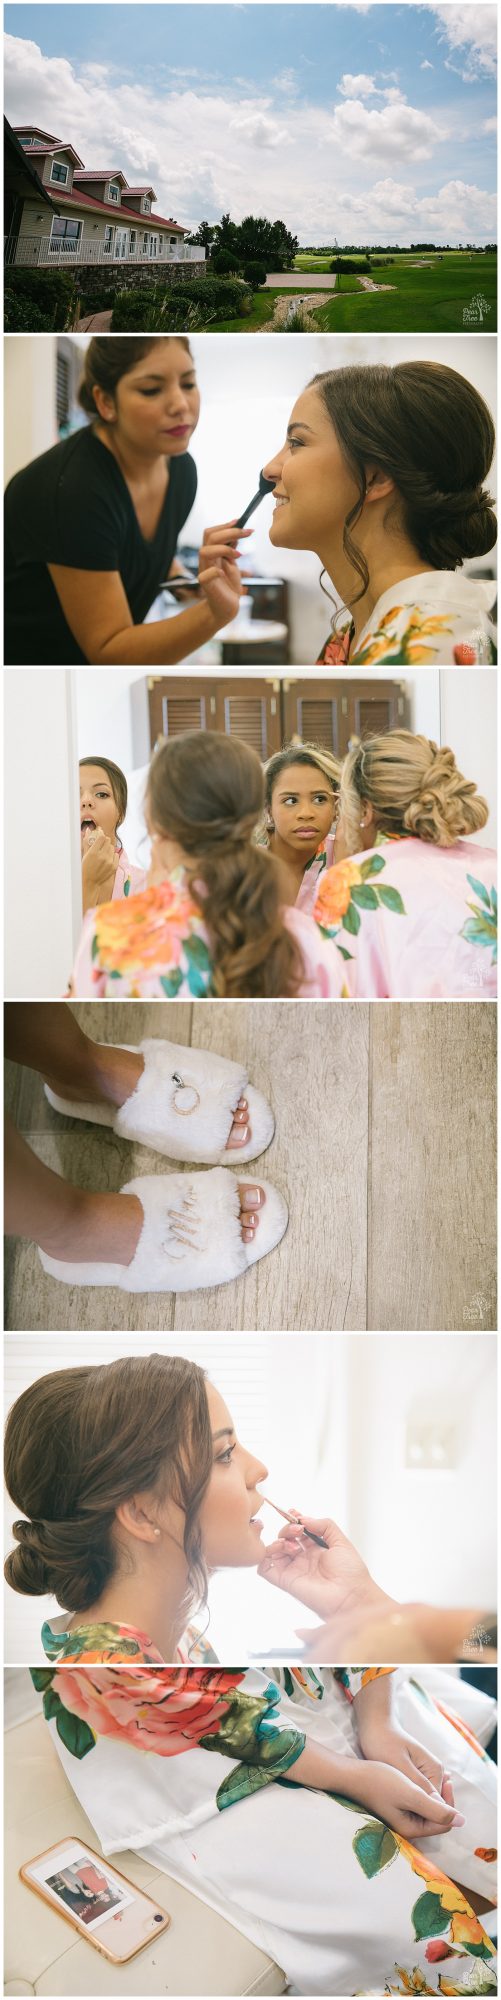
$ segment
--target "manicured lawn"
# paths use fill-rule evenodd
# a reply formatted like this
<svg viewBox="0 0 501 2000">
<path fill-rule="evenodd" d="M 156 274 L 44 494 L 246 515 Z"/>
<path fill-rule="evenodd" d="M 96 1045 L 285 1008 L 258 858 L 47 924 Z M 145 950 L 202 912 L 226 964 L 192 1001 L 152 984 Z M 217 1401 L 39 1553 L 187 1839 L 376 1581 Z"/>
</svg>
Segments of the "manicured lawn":
<svg viewBox="0 0 501 2000">
<path fill-rule="evenodd" d="M 482 293 L 491 310 L 484 314 L 483 325 L 471 330 L 494 332 L 497 326 L 496 305 L 497 262 L 496 257 L 452 252 L 444 254 L 442 261 L 435 258 L 423 268 L 412 268 L 415 257 L 397 259 L 394 264 L 372 270 L 374 280 L 395 288 L 387 292 L 371 293 L 360 289 L 355 296 L 351 289 L 353 281 L 343 275 L 336 297 L 323 306 L 316 315 L 321 331 L 383 330 L 394 331 L 469 331 L 463 320 L 463 309 L 469 306 L 476 293 Z M 351 296 L 345 291 L 348 284 Z"/>
</svg>

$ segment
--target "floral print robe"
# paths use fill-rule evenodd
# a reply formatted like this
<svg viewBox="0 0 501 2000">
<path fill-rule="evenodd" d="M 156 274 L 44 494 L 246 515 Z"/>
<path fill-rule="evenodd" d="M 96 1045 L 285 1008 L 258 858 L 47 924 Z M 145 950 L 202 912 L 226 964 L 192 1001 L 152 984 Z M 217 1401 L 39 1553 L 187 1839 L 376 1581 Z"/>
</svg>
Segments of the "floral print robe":
<svg viewBox="0 0 501 2000">
<path fill-rule="evenodd" d="M 363 668 L 386 665 L 403 666 L 442 664 L 470 665 L 495 663 L 497 658 L 494 628 L 489 617 L 496 593 L 495 585 L 487 580 L 474 580 L 459 572 L 429 571 L 401 580 L 381 595 L 363 629 L 353 651 L 354 628 L 349 612 L 340 616 L 319 657 L 319 662 L 325 665 L 344 664 Z"/>
<path fill-rule="evenodd" d="M 464 1894 L 433 1860 L 434 1841 L 414 1846 L 346 1797 L 314 1791 L 294 1783 L 293 1772 L 308 1732 L 332 1746 L 333 1720 L 311 1729 L 303 1711 L 328 1701 L 328 1680 L 350 1723 L 357 1695 L 375 1669 L 271 1670 L 228 1669 L 86 1666 L 81 1664 L 32 1670 L 53 1738 L 70 1782 L 91 1819 L 106 1855 L 130 1845 L 191 1889 L 274 1957 L 299 1992 L 348 1995 L 397 1993 L 488 1994 L 495 1993 L 494 1947 Z M 483 1769 L 485 1753 L 458 1734 L 463 1760 Z M 340 1735 L 345 1755 L 349 1739 Z"/>
<path fill-rule="evenodd" d="M 202 999 L 212 996 L 212 966 L 209 935 L 201 911 L 194 902 L 184 869 L 178 867 L 166 880 L 128 898 L 101 905 L 86 913 L 68 997 L 107 998 L 157 998 Z M 297 940 L 303 963 L 303 977 L 298 997 L 317 998 L 330 997 L 336 993 L 337 973 L 335 958 L 310 916 L 296 907 L 284 910 L 283 921 Z"/>
<path fill-rule="evenodd" d="M 493 850 L 462 840 L 446 850 L 418 839 L 378 840 L 372 850 L 362 851 L 321 874 L 313 913 L 324 938 L 332 940 L 338 954 L 338 995 L 353 998 L 486 999 L 497 995 L 497 923 L 496 856 Z"/>
</svg>

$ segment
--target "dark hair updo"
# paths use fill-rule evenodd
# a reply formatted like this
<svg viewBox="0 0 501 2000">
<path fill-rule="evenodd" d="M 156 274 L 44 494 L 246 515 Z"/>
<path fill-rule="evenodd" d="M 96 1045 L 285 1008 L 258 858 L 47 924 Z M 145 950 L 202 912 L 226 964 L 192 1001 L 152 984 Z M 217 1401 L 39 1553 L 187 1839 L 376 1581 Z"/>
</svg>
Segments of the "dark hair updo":
<svg viewBox="0 0 501 2000">
<path fill-rule="evenodd" d="M 367 493 L 367 465 L 372 461 L 393 480 L 404 504 L 404 527 L 421 560 L 436 570 L 454 570 L 465 560 L 484 556 L 495 544 L 497 529 L 491 496 L 483 484 L 491 465 L 495 441 L 494 425 L 486 403 L 471 383 L 454 369 L 437 362 L 408 361 L 395 365 L 354 365 L 316 375 L 310 385 L 320 393 L 348 465 L 358 485 L 359 497 L 346 518 L 343 534 L 344 553 L 362 581 L 354 603 L 363 595 L 370 581 L 366 558 L 350 535 L 361 513 Z"/>
<path fill-rule="evenodd" d="M 65 1611 L 85 1612 L 96 1603 L 117 1568 L 117 1550 L 113 1535 L 117 1506 L 137 1493 L 157 1486 L 161 1498 L 171 1497 L 185 1511 L 184 1542 L 190 1592 L 205 1602 L 206 1575 L 202 1557 L 198 1514 L 212 1468 L 212 1438 L 204 1370 L 182 1357 L 154 1355 L 122 1358 L 107 1365 L 72 1367 L 50 1373 L 31 1384 L 16 1401 L 8 1416 L 5 1439 L 5 1475 L 8 1492 L 25 1517 L 14 1522 L 13 1533 L 18 1546 L 6 1557 L 5 1577 L 14 1590 L 27 1595 L 54 1595 Z"/>
<path fill-rule="evenodd" d="M 96 387 L 114 398 L 121 379 L 140 363 L 155 347 L 158 339 L 176 339 L 192 358 L 188 337 L 177 335 L 170 336 L 158 335 L 149 336 L 122 336 L 108 335 L 91 339 L 85 355 L 84 372 L 79 391 L 79 401 L 82 408 L 95 418 L 97 412 L 94 391 Z"/>
</svg>

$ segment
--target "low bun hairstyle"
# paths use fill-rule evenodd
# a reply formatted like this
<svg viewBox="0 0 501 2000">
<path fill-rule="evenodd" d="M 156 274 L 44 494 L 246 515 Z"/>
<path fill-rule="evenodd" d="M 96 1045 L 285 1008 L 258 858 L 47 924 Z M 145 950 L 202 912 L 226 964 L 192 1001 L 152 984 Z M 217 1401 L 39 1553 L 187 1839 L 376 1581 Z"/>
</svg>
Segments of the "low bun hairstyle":
<svg viewBox="0 0 501 2000">
<path fill-rule="evenodd" d="M 185 336 L 117 336 L 109 334 L 103 337 L 94 337 L 90 342 L 85 354 L 84 371 L 78 394 L 79 403 L 85 412 L 95 418 L 97 413 L 94 391 L 96 387 L 114 398 L 120 380 L 143 360 L 150 351 L 155 348 L 158 339 L 175 338 L 192 357 L 189 341 Z"/>
<path fill-rule="evenodd" d="M 212 962 L 212 992 L 219 997 L 289 997 L 299 990 L 303 970 L 296 944 L 283 924 L 278 871 L 272 857 L 253 840 L 263 810 L 264 784 L 262 767 L 255 750 L 237 738 L 203 730 L 181 735 L 163 744 L 155 754 L 150 768 L 147 797 L 151 829 L 177 842 L 187 857 L 191 890 L 209 931 Z"/>
<path fill-rule="evenodd" d="M 75 1367 L 50 1373 L 31 1384 L 12 1407 L 7 1421 L 5 1441 L 5 1475 L 8 1492 L 25 1517 L 14 1522 L 13 1533 L 17 1544 L 5 1561 L 4 1572 L 10 1587 L 27 1596 L 53 1595 L 66 1612 L 86 1612 L 96 1603 L 117 1569 L 117 1549 L 113 1534 L 117 1506 L 136 1492 L 157 1488 L 160 1498 L 173 1497 L 185 1513 L 184 1540 L 190 1595 L 205 1603 L 207 1581 L 202 1556 L 198 1514 L 212 1468 L 212 1440 L 204 1371 L 181 1357 L 152 1355 L 120 1359 L 108 1365 Z"/>
<path fill-rule="evenodd" d="M 473 385 L 455 370 L 441 363 L 411 361 L 388 365 L 355 365 L 316 375 L 310 386 L 318 389 L 348 465 L 359 487 L 359 498 L 345 519 L 343 539 L 344 552 L 360 579 L 361 589 L 350 601 L 355 604 L 367 589 L 370 579 L 367 563 L 351 534 L 362 511 L 367 491 L 366 466 L 372 461 L 393 480 L 404 505 L 404 528 L 421 561 L 436 570 L 455 570 L 465 560 L 484 556 L 495 544 L 497 529 L 492 500 L 484 485 L 493 457 L 496 431 L 487 405 Z"/>
<path fill-rule="evenodd" d="M 343 767 L 340 792 L 340 825 L 350 853 L 356 852 L 360 845 L 360 805 L 363 800 L 373 805 L 377 829 L 390 835 L 408 835 L 441 847 L 451 847 L 460 837 L 469 835 L 485 826 L 488 816 L 488 804 L 477 792 L 475 782 L 466 780 L 458 768 L 452 750 L 406 730 L 394 730 L 384 735 L 368 737 L 349 751 Z"/>
</svg>

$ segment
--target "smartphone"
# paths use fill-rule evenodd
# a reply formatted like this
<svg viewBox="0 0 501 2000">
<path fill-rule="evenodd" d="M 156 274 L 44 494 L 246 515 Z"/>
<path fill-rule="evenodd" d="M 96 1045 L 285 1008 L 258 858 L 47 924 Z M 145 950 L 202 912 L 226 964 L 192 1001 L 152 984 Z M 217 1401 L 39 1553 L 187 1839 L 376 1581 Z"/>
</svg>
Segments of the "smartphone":
<svg viewBox="0 0 501 2000">
<path fill-rule="evenodd" d="M 71 1838 L 57 1843 L 20 1867 L 20 1878 L 55 1909 L 113 1963 L 121 1966 L 170 1926 L 170 1916 L 81 1840 Z"/>
</svg>

